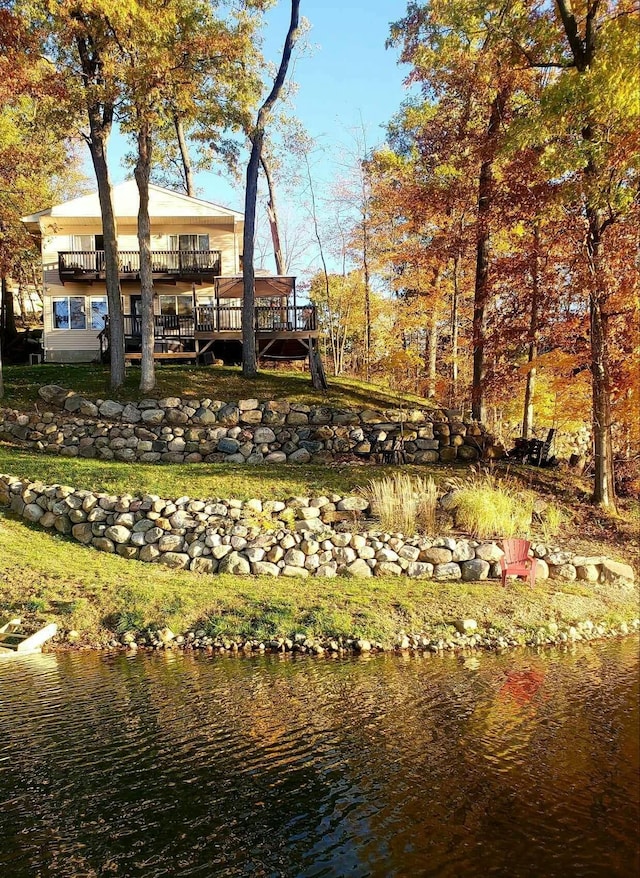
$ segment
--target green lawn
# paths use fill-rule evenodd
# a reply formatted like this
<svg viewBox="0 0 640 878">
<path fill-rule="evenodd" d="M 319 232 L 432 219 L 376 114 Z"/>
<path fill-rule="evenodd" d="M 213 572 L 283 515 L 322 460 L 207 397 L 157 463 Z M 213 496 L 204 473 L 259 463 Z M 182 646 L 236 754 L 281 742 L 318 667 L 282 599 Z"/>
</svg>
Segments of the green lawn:
<svg viewBox="0 0 640 878">
<path fill-rule="evenodd" d="M 245 398 L 257 398 L 261 400 L 285 398 L 293 402 L 354 408 L 411 406 L 432 407 L 433 403 L 411 394 L 403 394 L 350 378 L 329 378 L 329 388 L 326 392 L 313 389 L 308 372 L 262 371 L 254 380 L 243 379 L 240 368 L 228 367 L 201 367 L 177 365 L 163 365 L 156 368 L 157 388 L 152 394 L 143 394 L 139 391 L 140 371 L 137 367 L 128 368 L 124 386 L 116 391 L 109 388 L 109 372 L 106 367 L 94 364 L 77 365 L 44 364 L 36 366 L 11 366 L 4 369 L 5 389 L 4 406 L 29 407 L 38 400 L 38 388 L 47 384 L 56 384 L 83 394 L 90 398 L 113 398 L 132 401 L 151 396 L 157 398 L 176 396 L 200 399 L 207 398 L 229 401 Z"/>
<path fill-rule="evenodd" d="M 201 624 L 212 634 L 233 638 L 289 636 L 295 632 L 325 636 L 354 635 L 391 644 L 400 631 L 440 634 L 445 626 L 459 618 L 475 618 L 481 627 L 490 626 L 505 631 L 515 626 L 531 631 L 551 621 L 568 624 L 584 620 L 631 621 L 637 614 L 638 592 L 614 588 L 596 589 L 585 583 L 562 584 L 540 581 L 532 591 L 525 582 L 503 589 L 498 583 L 436 583 L 396 577 L 361 580 L 340 577 L 299 579 L 219 576 L 200 576 L 187 572 L 176 572 L 159 565 L 128 561 L 75 544 L 58 535 L 35 529 L 0 511 L 0 618 L 20 614 L 34 621 L 57 621 L 62 631 L 77 630 L 92 644 L 127 629 L 169 625 L 177 634 Z"/>
<path fill-rule="evenodd" d="M 217 497 L 245 500 L 253 497 L 282 500 L 295 496 L 318 496 L 331 492 L 345 494 L 394 470 L 394 466 L 364 465 L 324 465 L 268 464 L 252 466 L 228 464 L 132 464 L 114 461 L 103 461 L 35 454 L 0 444 L 0 472 L 47 483 L 65 484 L 78 488 L 115 493 L 153 493 L 168 499 L 186 495 L 198 499 Z M 431 465 L 405 467 L 405 471 L 432 475 L 439 484 L 455 475 L 464 477 L 469 470 L 464 466 Z"/>
</svg>

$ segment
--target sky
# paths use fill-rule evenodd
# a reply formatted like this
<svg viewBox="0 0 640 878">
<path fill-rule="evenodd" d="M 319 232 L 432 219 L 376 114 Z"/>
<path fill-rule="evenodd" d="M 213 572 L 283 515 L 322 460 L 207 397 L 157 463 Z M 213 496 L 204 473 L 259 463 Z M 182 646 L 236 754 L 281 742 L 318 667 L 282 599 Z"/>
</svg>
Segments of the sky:
<svg viewBox="0 0 640 878">
<path fill-rule="evenodd" d="M 406 13 L 406 0 L 301 0 L 301 15 L 309 21 L 311 28 L 305 40 L 312 48 L 295 59 L 292 75 L 298 85 L 293 110 L 317 145 L 313 161 L 314 184 L 320 189 L 329 185 L 340 172 L 340 158 L 353 142 L 353 130 L 365 126 L 368 147 L 384 140 L 384 126 L 398 110 L 407 92 L 403 84 L 407 69 L 397 65 L 397 50 L 384 48 L 391 24 Z M 201 173 L 196 176 L 198 195 L 204 199 L 243 211 L 243 187 L 217 173 Z M 289 23 L 290 3 L 280 0 L 268 15 L 263 50 L 269 60 L 278 64 Z M 110 163 L 113 183 L 119 182 L 133 173 L 122 164 L 122 158 L 130 148 L 116 131 L 110 145 Z M 280 196 L 280 209 L 287 208 Z"/>
</svg>

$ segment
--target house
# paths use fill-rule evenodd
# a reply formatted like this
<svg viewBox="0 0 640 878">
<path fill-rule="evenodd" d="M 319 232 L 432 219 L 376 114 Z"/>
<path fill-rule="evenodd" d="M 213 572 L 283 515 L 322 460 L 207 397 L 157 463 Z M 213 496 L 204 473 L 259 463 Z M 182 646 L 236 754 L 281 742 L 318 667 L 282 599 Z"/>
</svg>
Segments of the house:
<svg viewBox="0 0 640 878">
<path fill-rule="evenodd" d="M 154 287 L 155 355 L 158 359 L 182 359 L 206 362 L 219 357 L 228 362 L 240 362 L 242 341 L 241 322 L 243 288 L 241 275 L 243 219 L 242 213 L 151 184 L 149 198 Z M 101 214 L 97 191 L 23 218 L 23 223 L 41 245 L 44 295 L 43 312 L 43 346 L 45 362 L 89 362 L 104 357 L 108 344 L 108 316 Z M 315 351 L 318 337 L 314 307 L 297 303 L 295 278 L 257 274 L 256 283 L 255 329 L 258 358 L 301 359 Z M 140 359 L 141 343 L 139 252 L 137 235 L 138 191 L 135 181 L 126 181 L 112 188 L 118 233 L 119 267 L 125 327 L 125 350 L 128 360 Z"/>
</svg>

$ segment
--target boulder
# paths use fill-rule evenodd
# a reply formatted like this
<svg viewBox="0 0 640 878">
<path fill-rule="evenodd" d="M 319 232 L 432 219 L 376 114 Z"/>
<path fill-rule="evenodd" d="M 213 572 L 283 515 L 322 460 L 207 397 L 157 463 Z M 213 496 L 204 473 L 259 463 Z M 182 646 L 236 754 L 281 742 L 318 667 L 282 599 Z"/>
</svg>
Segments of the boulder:
<svg viewBox="0 0 640 878">
<path fill-rule="evenodd" d="M 489 578 L 490 566 L 489 562 L 479 559 L 471 559 L 462 561 L 461 565 L 462 581 L 483 581 Z"/>
<path fill-rule="evenodd" d="M 218 573 L 229 573 L 237 575 L 246 575 L 250 574 L 251 570 L 250 562 L 247 558 L 236 551 L 231 551 L 223 557 L 220 561 L 218 569 Z"/>
<path fill-rule="evenodd" d="M 604 582 L 609 583 L 614 583 L 618 582 L 627 583 L 633 583 L 635 580 L 635 574 L 631 566 L 626 564 L 609 559 L 604 559 L 602 563 L 602 577 Z"/>
<path fill-rule="evenodd" d="M 460 566 L 454 562 L 435 564 L 433 575 L 434 579 L 441 581 L 453 581 L 461 579 L 462 575 Z"/>
<path fill-rule="evenodd" d="M 359 558 L 347 565 L 346 570 L 352 576 L 358 578 L 369 578 L 373 576 L 373 572 L 366 560 Z M 319 571 L 328 565 L 324 565 L 318 568 L 318 575 L 322 575 Z"/>
</svg>

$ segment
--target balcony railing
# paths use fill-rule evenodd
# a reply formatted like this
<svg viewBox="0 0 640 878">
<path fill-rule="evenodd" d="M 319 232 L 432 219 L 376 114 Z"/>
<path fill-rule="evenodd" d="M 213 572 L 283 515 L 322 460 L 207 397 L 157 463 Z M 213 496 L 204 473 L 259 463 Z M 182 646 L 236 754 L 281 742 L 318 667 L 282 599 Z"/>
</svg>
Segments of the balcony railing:
<svg viewBox="0 0 640 878">
<path fill-rule="evenodd" d="M 242 306 L 212 305 L 197 305 L 195 315 L 154 315 L 154 334 L 156 338 L 178 340 L 193 339 L 196 332 L 206 335 L 228 332 L 241 332 Z M 303 333 L 317 330 L 316 310 L 314 306 L 256 306 L 255 311 L 255 332 L 272 334 L 292 332 Z M 126 338 L 140 338 L 142 333 L 142 318 L 137 315 L 124 315 L 124 333 Z"/>
<path fill-rule="evenodd" d="M 163 277 L 174 278 L 194 278 L 203 277 L 212 278 L 221 274 L 221 252 L 216 250 L 164 250 L 151 252 L 152 271 L 155 278 Z M 105 258 L 104 249 L 91 251 L 66 251 L 58 253 L 59 275 L 62 282 L 103 279 L 105 275 Z M 128 251 L 119 251 L 118 257 L 119 267 L 119 275 L 121 279 L 138 279 L 140 270 L 140 251 Z"/>
</svg>

